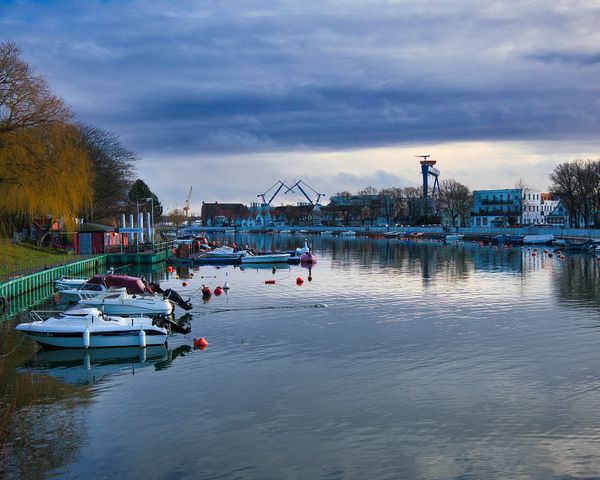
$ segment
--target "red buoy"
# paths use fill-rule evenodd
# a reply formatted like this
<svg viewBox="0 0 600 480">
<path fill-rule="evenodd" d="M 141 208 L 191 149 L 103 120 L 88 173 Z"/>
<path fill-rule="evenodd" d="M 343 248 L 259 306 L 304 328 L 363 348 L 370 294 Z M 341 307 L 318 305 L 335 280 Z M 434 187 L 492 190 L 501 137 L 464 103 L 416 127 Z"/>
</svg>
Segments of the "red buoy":
<svg viewBox="0 0 600 480">
<path fill-rule="evenodd" d="M 538 256 L 537 255 L 537 254 L 534 250 L 534 252 L 532 252 L 532 255 L 531 253 L 532 257 Z"/>
<path fill-rule="evenodd" d="M 167 266 L 167 269 L 166 269 L 168 273 L 172 273 L 173 269 L 172 266 L 168 265 L 170 266 Z"/>
<path fill-rule="evenodd" d="M 210 288 L 204 285 L 202 285 L 201 289 L 203 297 L 207 297 L 211 296 L 211 292 Z"/>
<path fill-rule="evenodd" d="M 194 338 L 193 343 L 193 344 L 195 348 L 199 348 L 200 350 L 204 350 L 209 344 L 204 337 L 197 338 L 199 339 Z"/>
<path fill-rule="evenodd" d="M 303 278 L 299 276 L 300 277 L 297 277 L 296 281 L 297 285 L 302 285 L 304 282 Z"/>
<path fill-rule="evenodd" d="M 183 281 L 182 284 L 183 287 L 186 287 L 187 286 L 187 282 Z"/>
<path fill-rule="evenodd" d="M 220 296 L 223 292 L 222 287 L 220 286 L 218 286 L 214 289 L 214 293 L 216 296 Z"/>
<path fill-rule="evenodd" d="M 274 284 L 276 283 L 274 279 L 272 280 L 265 280 L 265 282 L 263 283 L 268 284 Z"/>
</svg>

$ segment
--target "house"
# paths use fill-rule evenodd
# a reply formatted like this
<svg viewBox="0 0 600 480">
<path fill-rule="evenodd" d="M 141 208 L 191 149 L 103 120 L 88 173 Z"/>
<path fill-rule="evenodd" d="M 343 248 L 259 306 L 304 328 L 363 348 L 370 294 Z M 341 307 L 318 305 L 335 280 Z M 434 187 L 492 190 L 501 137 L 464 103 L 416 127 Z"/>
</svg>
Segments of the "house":
<svg viewBox="0 0 600 480">
<path fill-rule="evenodd" d="M 244 204 L 238 203 L 220 203 L 216 202 L 212 203 L 207 203 L 203 202 L 201 212 L 201 218 L 203 226 L 236 226 L 237 223 L 240 227 L 243 219 L 248 218 L 250 211 Z"/>
</svg>

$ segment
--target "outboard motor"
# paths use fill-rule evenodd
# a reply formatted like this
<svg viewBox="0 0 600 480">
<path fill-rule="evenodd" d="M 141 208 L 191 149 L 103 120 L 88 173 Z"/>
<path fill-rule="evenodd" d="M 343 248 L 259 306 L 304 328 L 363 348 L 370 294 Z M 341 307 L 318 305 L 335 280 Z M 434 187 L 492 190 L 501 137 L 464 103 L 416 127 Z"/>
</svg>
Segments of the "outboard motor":
<svg viewBox="0 0 600 480">
<path fill-rule="evenodd" d="M 147 285 L 152 289 L 153 292 L 161 294 L 161 293 L 164 294 L 165 293 L 157 282 L 151 282 Z"/>
<path fill-rule="evenodd" d="M 192 309 L 193 307 L 189 300 L 185 301 L 177 292 L 171 289 L 168 289 L 161 293 L 163 293 L 164 298 L 169 300 L 176 304 L 183 309 L 187 311 Z"/>
</svg>

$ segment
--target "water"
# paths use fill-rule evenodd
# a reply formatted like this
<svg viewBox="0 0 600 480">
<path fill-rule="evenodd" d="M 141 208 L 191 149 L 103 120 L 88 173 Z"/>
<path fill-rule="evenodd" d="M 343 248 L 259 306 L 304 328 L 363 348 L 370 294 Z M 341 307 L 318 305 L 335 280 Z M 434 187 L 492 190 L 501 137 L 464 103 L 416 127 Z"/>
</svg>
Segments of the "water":
<svg viewBox="0 0 600 480">
<path fill-rule="evenodd" d="M 1 375 L 4 391 L 13 392 L 19 405 L 35 405 L 21 420 L 17 443 L 21 453 L 11 460 L 24 478 L 235 479 L 327 478 L 342 479 L 598 478 L 600 470 L 600 320 L 600 266 L 591 257 L 570 256 L 565 261 L 516 249 L 497 250 L 468 243 L 462 245 L 312 238 L 319 263 L 310 271 L 297 265 L 279 270 L 200 267 L 185 287 L 172 275 L 161 283 L 193 297 L 193 332 L 186 337 L 174 335 L 165 349 L 114 351 L 39 352 L 7 327 L 3 352 L 18 344 Z M 263 248 L 300 246 L 297 237 L 245 236 L 236 240 Z M 230 292 L 202 304 L 198 289 L 202 283 L 214 286 L 229 280 Z M 210 344 L 204 351 L 191 349 L 192 337 L 204 336 Z M 264 285 L 265 279 L 276 278 L 276 285 Z M 304 277 L 304 285 L 296 286 L 296 276 Z"/>
</svg>

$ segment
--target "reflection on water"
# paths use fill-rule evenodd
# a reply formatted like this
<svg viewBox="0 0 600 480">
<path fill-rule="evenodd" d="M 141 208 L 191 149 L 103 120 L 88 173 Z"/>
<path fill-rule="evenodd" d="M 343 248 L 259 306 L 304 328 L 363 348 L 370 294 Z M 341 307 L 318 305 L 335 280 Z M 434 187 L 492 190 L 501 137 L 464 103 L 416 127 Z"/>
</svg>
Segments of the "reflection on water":
<svg viewBox="0 0 600 480">
<path fill-rule="evenodd" d="M 22 408 L 33 403 L 45 413 L 41 425 L 31 417 L 21 433 L 23 458 L 41 444 L 40 437 L 57 440 L 49 426 L 59 427 L 61 442 L 50 442 L 56 451 L 41 458 L 31 478 L 309 478 L 594 478 L 599 474 L 600 334 L 598 319 L 600 303 L 600 267 L 591 257 L 571 256 L 564 261 L 541 252 L 534 257 L 527 249 L 483 247 L 470 243 L 454 244 L 312 237 L 318 264 L 308 269 L 301 266 L 276 267 L 179 267 L 167 277 L 162 269 L 152 273 L 166 288 L 173 288 L 194 303 L 191 335 L 170 337 L 168 346 L 155 349 L 110 349 L 94 351 L 39 351 L 9 329 L 3 350 L 18 346 L 1 373 L 4 399 L 17 398 Z M 303 237 L 237 235 L 234 241 L 261 250 L 281 250 L 302 246 Z M 226 279 L 232 289 L 203 303 L 199 287 L 222 285 Z M 210 345 L 202 351 L 192 349 L 192 337 L 206 337 Z M 169 438 L 177 453 L 156 445 Z M 329 308 L 311 308 L 325 302 Z"/>
<path fill-rule="evenodd" d="M 119 374 L 134 374 L 144 368 L 153 367 L 157 370 L 169 368 L 175 358 L 189 353 L 192 349 L 189 345 L 181 345 L 174 349 L 169 349 L 164 345 L 159 346 L 152 346 L 142 349 L 137 347 L 103 348 L 86 350 L 82 349 L 57 349 L 47 350 L 43 349 L 33 354 L 22 366 L 17 369 L 17 373 L 30 373 L 51 375 L 57 379 L 73 384 L 90 385 L 98 383 L 107 377 Z"/>
</svg>

